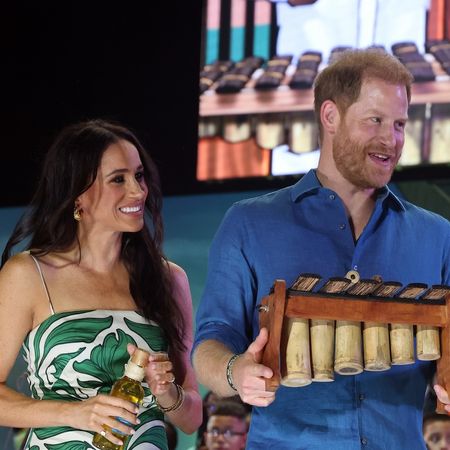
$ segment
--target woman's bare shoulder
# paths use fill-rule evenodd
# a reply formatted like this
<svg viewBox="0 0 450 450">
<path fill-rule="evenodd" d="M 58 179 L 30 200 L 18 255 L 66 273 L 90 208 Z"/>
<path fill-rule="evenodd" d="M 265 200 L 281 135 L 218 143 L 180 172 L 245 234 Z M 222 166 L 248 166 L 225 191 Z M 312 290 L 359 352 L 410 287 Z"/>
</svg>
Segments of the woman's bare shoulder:
<svg viewBox="0 0 450 450">
<path fill-rule="evenodd" d="M 187 276 L 185 271 L 182 267 L 171 261 L 167 261 L 167 263 L 169 270 L 172 275 L 173 276 L 178 277 L 182 277 L 187 278 Z"/>
<path fill-rule="evenodd" d="M 174 263 L 175 262 L 168 261 L 168 268 L 169 272 L 172 282 L 176 288 L 183 290 L 189 288 L 189 281 L 186 273 L 184 269 L 180 266 Z"/>
<path fill-rule="evenodd" d="M 13 256 L 5 263 L 0 272 L 0 313 L 6 317 L 15 317 L 17 321 L 24 321 L 25 332 L 30 329 L 35 306 L 39 300 L 36 287 L 40 281 L 38 272 L 34 263 L 29 254 L 24 252 Z M 7 324 L 2 323 L 2 326 L 7 326 Z"/>
<path fill-rule="evenodd" d="M 23 281 L 25 276 L 29 276 L 31 272 L 36 272 L 36 267 L 29 252 L 21 252 L 9 258 L 0 271 L 0 275 L 1 279 L 14 279 L 18 277 Z"/>
<path fill-rule="evenodd" d="M 168 260 L 168 268 L 171 279 L 174 289 L 175 296 L 179 299 L 180 303 L 182 304 L 188 301 L 191 302 L 191 297 L 188 277 L 184 269 L 178 265 Z"/>
</svg>

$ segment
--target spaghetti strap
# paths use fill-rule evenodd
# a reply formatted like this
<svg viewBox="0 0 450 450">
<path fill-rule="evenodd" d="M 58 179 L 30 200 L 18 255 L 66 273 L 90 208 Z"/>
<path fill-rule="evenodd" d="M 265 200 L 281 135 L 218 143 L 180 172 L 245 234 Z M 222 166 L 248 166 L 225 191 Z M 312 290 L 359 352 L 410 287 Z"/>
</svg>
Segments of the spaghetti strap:
<svg viewBox="0 0 450 450">
<path fill-rule="evenodd" d="M 55 312 L 50 296 L 45 280 L 43 274 L 42 270 L 38 261 L 30 252 L 29 254 L 34 261 L 40 276 L 49 304 L 51 313 L 51 315 L 55 315 Z"/>
</svg>

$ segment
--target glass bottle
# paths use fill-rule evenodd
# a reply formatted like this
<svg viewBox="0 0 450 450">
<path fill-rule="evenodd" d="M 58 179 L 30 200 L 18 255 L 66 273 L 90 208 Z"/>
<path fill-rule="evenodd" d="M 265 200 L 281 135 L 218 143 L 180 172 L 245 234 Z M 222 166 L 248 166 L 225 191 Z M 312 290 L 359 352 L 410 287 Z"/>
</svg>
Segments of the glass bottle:
<svg viewBox="0 0 450 450">
<path fill-rule="evenodd" d="M 144 397 L 144 392 L 141 383 L 145 375 L 145 367 L 147 366 L 149 354 L 147 351 L 137 348 L 125 366 L 124 376 L 114 383 L 110 395 L 126 400 L 138 406 L 140 406 Z M 115 436 L 123 441 L 123 445 L 118 445 L 111 442 L 105 437 L 98 433 L 94 434 L 93 445 L 102 450 L 123 450 L 129 436 L 123 434 L 117 430 L 104 425 L 105 430 L 111 433 Z M 117 416 L 116 419 L 127 425 L 134 426 Z"/>
</svg>

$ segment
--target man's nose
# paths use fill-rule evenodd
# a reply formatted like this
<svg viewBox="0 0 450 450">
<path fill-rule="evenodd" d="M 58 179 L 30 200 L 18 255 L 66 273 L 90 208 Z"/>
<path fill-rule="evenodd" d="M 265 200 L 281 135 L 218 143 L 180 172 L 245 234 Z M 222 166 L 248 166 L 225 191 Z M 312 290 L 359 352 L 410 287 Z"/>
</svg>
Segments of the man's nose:
<svg viewBox="0 0 450 450">
<path fill-rule="evenodd" d="M 398 133 L 395 129 L 395 128 L 393 124 L 383 124 L 380 131 L 380 141 L 384 146 L 392 148 L 396 147 L 398 139 Z"/>
</svg>

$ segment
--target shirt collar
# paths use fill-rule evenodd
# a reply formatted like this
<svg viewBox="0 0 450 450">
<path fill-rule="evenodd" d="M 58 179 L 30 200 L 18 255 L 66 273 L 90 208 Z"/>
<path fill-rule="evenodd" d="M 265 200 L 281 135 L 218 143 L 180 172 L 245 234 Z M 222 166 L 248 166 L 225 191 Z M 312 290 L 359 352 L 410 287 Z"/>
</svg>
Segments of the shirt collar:
<svg viewBox="0 0 450 450">
<path fill-rule="evenodd" d="M 292 186 L 291 193 L 291 200 L 295 202 L 301 198 L 308 194 L 312 194 L 318 191 L 322 186 L 319 181 L 316 174 L 316 170 L 314 168 L 308 172 L 296 183 Z M 398 196 L 397 197 L 387 185 L 378 190 L 377 201 L 383 202 L 386 201 L 394 205 L 404 212 L 405 206 Z"/>
<path fill-rule="evenodd" d="M 316 170 L 311 170 L 305 174 L 299 181 L 292 186 L 291 195 L 291 199 L 294 203 L 301 197 L 302 197 L 306 194 L 316 192 L 322 187 L 316 175 Z"/>
<path fill-rule="evenodd" d="M 388 185 L 383 187 L 378 191 L 377 200 L 382 202 L 386 201 L 385 200 L 402 211 L 405 211 L 406 209 L 402 200 L 395 194 L 394 193 Z"/>
</svg>

